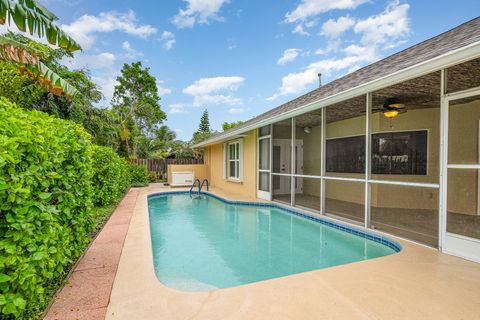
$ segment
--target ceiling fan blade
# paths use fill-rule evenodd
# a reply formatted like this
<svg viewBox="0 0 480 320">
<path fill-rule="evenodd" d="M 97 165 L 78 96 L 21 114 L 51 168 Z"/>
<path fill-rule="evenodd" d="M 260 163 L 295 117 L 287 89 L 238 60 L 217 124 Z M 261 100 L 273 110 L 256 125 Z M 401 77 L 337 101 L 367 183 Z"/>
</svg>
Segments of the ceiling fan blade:
<svg viewBox="0 0 480 320">
<path fill-rule="evenodd" d="M 375 112 L 381 112 L 385 109 L 379 108 L 372 108 L 372 113 Z M 361 112 L 360 110 L 360 113 L 365 114 L 366 112 L 366 110 L 362 110 Z"/>
</svg>

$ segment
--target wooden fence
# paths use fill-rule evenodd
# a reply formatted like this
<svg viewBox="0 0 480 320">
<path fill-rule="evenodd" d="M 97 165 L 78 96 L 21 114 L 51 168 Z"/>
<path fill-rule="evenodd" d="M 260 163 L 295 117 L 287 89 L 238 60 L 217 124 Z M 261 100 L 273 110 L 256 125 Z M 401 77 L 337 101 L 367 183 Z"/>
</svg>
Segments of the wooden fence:
<svg viewBox="0 0 480 320">
<path fill-rule="evenodd" d="M 148 171 L 156 172 L 161 179 L 167 179 L 167 166 L 170 164 L 203 164 L 203 159 L 131 159 L 130 161 L 136 164 L 146 166 Z"/>
</svg>

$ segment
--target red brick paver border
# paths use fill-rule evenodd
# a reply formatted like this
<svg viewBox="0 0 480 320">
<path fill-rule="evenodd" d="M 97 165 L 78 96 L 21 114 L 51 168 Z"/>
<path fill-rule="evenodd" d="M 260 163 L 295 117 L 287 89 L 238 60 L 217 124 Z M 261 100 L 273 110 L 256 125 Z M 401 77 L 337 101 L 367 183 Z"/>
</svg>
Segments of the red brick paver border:
<svg viewBox="0 0 480 320">
<path fill-rule="evenodd" d="M 121 253 L 139 191 L 139 188 L 132 188 L 123 199 L 99 234 L 76 266 L 67 283 L 55 297 L 44 319 L 49 320 L 68 320 L 72 319 L 87 320 L 105 319 L 108 304 Z"/>
</svg>

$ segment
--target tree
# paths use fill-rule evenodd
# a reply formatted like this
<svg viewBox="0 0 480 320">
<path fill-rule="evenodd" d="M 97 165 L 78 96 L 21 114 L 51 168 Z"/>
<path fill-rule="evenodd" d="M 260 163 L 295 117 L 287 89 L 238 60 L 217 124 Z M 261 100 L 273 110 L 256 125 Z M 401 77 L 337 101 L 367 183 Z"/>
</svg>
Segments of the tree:
<svg viewBox="0 0 480 320">
<path fill-rule="evenodd" d="M 173 151 L 173 145 L 176 138 L 176 133 L 165 125 L 161 125 L 153 130 L 153 137 L 151 138 L 145 136 L 141 136 L 139 145 L 138 150 L 138 156 L 141 158 L 153 158 L 162 159 L 168 157 Z"/>
<path fill-rule="evenodd" d="M 187 159 L 198 158 L 202 156 L 199 153 L 194 151 L 191 147 L 192 143 L 179 140 L 176 140 L 171 143 L 172 148 L 171 152 L 175 154 L 176 159 Z"/>
<path fill-rule="evenodd" d="M 235 127 L 243 123 L 243 121 L 237 121 L 235 122 L 226 122 L 222 123 L 222 127 L 223 131 L 226 131 Z"/>
<path fill-rule="evenodd" d="M 116 77 L 119 84 L 115 86 L 115 90 L 112 100 L 112 109 L 118 117 L 120 125 L 120 137 L 125 143 L 126 154 L 130 157 L 137 157 L 138 146 L 143 137 L 153 138 L 154 130 L 160 125 L 166 117 L 159 104 L 160 99 L 155 78 L 149 72 L 149 68 L 142 68 L 141 62 L 135 62 L 131 64 L 124 64 L 121 72 L 122 76 Z"/>
<path fill-rule="evenodd" d="M 205 109 L 201 117 L 199 126 L 198 130 L 194 133 L 191 142 L 193 145 L 205 140 L 209 138 L 212 134 L 212 132 L 210 128 L 209 116 L 208 111 L 209 110 Z"/>
<path fill-rule="evenodd" d="M 208 110 L 206 109 L 205 109 L 202 115 L 200 120 L 199 129 L 197 132 L 204 133 L 209 133 L 211 132 L 209 118 Z"/>
<path fill-rule="evenodd" d="M 36 47 L 44 53 L 44 65 L 77 88 L 79 94 L 67 99 L 65 95 L 58 96 L 49 91 L 46 87 L 37 85 L 34 80 L 24 72 L 23 73 L 13 61 L 0 61 L 0 94 L 24 109 L 34 109 L 45 112 L 63 119 L 71 120 L 83 125 L 91 135 L 94 143 L 99 145 L 110 146 L 115 150 L 119 150 L 119 138 L 117 116 L 108 109 L 101 109 L 94 106 L 102 99 L 102 94 L 97 86 L 92 80 L 87 70 L 71 70 L 59 62 L 67 55 L 63 49 L 54 49 L 40 43 L 34 43 Z M 21 35 L 14 35 L 19 43 L 33 43 L 34 41 Z"/>
</svg>

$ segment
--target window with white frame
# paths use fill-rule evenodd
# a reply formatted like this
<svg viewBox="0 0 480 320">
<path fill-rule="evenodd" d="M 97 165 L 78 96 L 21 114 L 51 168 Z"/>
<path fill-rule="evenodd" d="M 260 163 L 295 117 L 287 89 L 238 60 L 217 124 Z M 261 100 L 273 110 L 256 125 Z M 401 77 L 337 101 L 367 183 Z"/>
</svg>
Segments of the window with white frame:
<svg viewBox="0 0 480 320">
<path fill-rule="evenodd" d="M 226 144 L 226 158 L 225 165 L 226 179 L 241 180 L 242 174 L 241 175 L 242 167 L 241 155 L 242 149 L 242 145 L 241 141 L 234 141 Z"/>
</svg>

